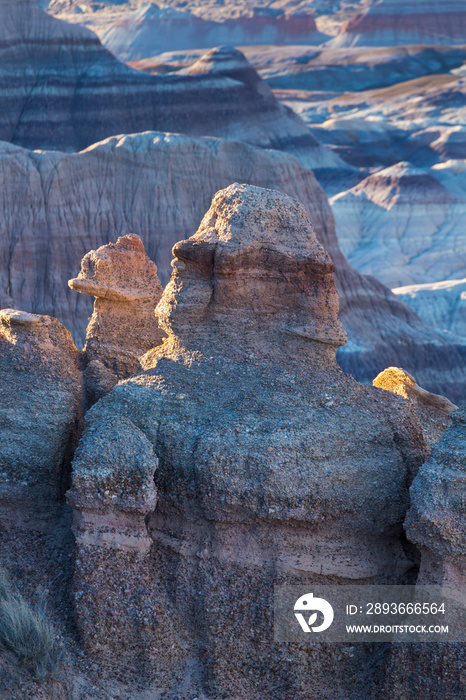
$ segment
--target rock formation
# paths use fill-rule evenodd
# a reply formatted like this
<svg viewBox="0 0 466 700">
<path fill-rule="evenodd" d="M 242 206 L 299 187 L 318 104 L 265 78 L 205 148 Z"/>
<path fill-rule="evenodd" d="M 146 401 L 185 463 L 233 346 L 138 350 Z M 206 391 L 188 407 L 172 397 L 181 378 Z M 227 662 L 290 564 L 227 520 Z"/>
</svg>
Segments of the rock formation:
<svg viewBox="0 0 466 700">
<path fill-rule="evenodd" d="M 418 417 L 421 424 L 426 442 L 430 444 L 436 442 L 445 429 L 451 424 L 449 414 L 458 408 L 445 397 L 428 392 L 419 386 L 411 375 L 400 368 L 394 367 L 389 367 L 377 376 L 373 382 L 373 386 L 396 393 L 407 399 Z"/>
<path fill-rule="evenodd" d="M 244 114 L 238 113 L 239 105 L 235 96 L 228 98 L 234 108 L 232 119 L 226 122 L 223 113 L 221 118 L 215 124 L 205 121 L 201 131 L 196 127 L 188 127 L 183 130 L 194 135 L 200 133 L 241 140 L 258 146 L 280 150 L 295 155 L 302 165 L 313 170 L 330 168 L 348 170 L 348 166 L 327 148 L 321 145 L 295 113 L 278 102 L 270 89 L 240 51 L 232 47 L 222 46 L 211 50 L 187 69 L 186 74 L 192 77 L 202 75 L 213 81 L 226 80 L 231 87 L 231 79 L 241 86 L 244 97 Z"/>
<path fill-rule="evenodd" d="M 362 12 L 351 19 L 342 26 L 338 35 L 331 43 L 335 46 L 388 46 L 410 44 L 463 44 L 466 33 L 466 13 L 463 0 L 449 0 L 445 3 L 441 0 L 382 0 L 371 0 Z"/>
<path fill-rule="evenodd" d="M 71 539 L 69 510 L 64 503 L 64 493 L 69 486 L 71 458 L 81 430 L 81 378 L 78 361 L 78 352 L 68 331 L 57 320 L 46 316 L 7 309 L 0 312 L 0 553 L 1 571 L 7 570 L 18 583 L 21 593 L 27 598 L 40 602 L 43 608 L 46 602 L 48 619 L 59 619 L 63 625 L 70 615 L 68 586 L 70 573 Z M 10 676 L 5 679 L 3 662 L 6 652 L 2 646 L 0 669 L 0 693 L 4 698 L 17 696 L 21 680 L 14 687 Z M 26 648 L 31 638 L 24 631 Z M 13 678 L 17 679 L 18 667 L 13 669 Z M 33 697 L 45 697 L 40 690 L 40 695 L 22 695 Z"/>
<path fill-rule="evenodd" d="M 328 145 L 342 159 L 362 169 L 361 176 L 373 174 L 366 169 L 392 166 L 404 160 L 419 168 L 440 166 L 445 158 L 458 158 L 464 151 L 465 133 L 461 126 L 464 122 L 466 111 L 466 84 L 464 67 L 453 69 L 445 67 L 444 71 L 437 75 L 438 57 L 434 61 L 434 74 L 415 79 L 401 80 L 397 84 L 379 89 L 359 90 L 353 94 L 347 92 L 343 95 L 330 92 L 323 92 L 317 95 L 306 91 L 283 89 L 274 93 L 301 116 L 321 142 Z M 355 68 L 362 60 L 363 66 L 377 59 L 372 57 L 369 49 L 363 49 Z M 333 189 L 332 194 L 347 190 L 346 182 L 339 180 L 340 189 Z M 353 77 L 349 71 L 348 80 L 349 85 L 357 83 L 357 77 Z M 425 69 L 429 67 L 430 62 L 427 55 L 422 62 Z M 412 47 L 403 47 L 400 52 L 406 55 Z M 440 172 L 430 172 L 431 175 L 439 176 Z M 362 81 L 367 73 L 362 69 Z M 447 188 L 452 192 L 456 192 L 449 184 Z M 365 133 L 362 127 L 364 121 L 367 128 Z M 392 75 L 390 68 L 386 66 L 387 72 Z M 381 49 L 374 49 L 377 56 Z M 358 129 L 353 128 L 355 124 L 361 125 Z"/>
<path fill-rule="evenodd" d="M 99 94 L 94 90 L 98 67 L 107 76 L 105 92 L 100 91 L 100 99 L 107 104 L 106 129 L 110 126 L 109 118 L 111 113 L 114 126 L 119 122 L 112 106 L 118 98 L 122 112 L 128 115 L 121 81 L 137 80 L 137 75 L 121 67 L 110 54 L 102 48 L 97 37 L 88 29 L 54 19 L 40 9 L 34 0 L 0 0 L 0 30 L 1 48 L 0 93 L 4 102 L 0 122 L 0 138 L 30 147 L 73 149 L 87 145 L 94 140 L 90 125 L 96 121 L 94 134 L 108 135 L 106 130 L 102 131 L 103 124 L 95 109 L 95 96 L 93 113 L 85 113 L 91 106 L 90 96 Z M 116 90 L 118 78 L 120 90 Z"/>
<path fill-rule="evenodd" d="M 321 237 L 332 228 L 330 208 L 313 175 L 299 166 L 294 159 L 283 154 L 254 148 L 241 143 L 207 138 L 199 139 L 164 133 L 145 133 L 140 135 L 116 137 L 78 154 L 49 153 L 31 153 L 9 143 L 0 146 L 3 220 L 0 240 L 1 274 L 0 288 L 6 301 L 30 311 L 55 315 L 74 333 L 77 342 L 84 342 L 86 322 L 92 311 L 86 297 L 65 291 L 68 279 L 75 276 L 84 251 L 94 249 L 131 231 L 141 236 L 149 257 L 156 262 L 162 282 L 166 284 L 170 275 L 171 249 L 177 240 L 188 235 L 196 228 L 215 191 L 237 180 L 283 190 L 305 202 Z M 28 191 L 29 206 L 25 209 L 21 194 Z"/>
<path fill-rule="evenodd" d="M 77 351 L 70 334 L 55 318 L 7 309 L 0 312 L 0 369 L 2 390 L 0 404 L 0 422 L 2 430 L 2 439 L 0 444 L 1 498 L 12 503 L 33 503 L 36 498 L 53 499 L 59 497 L 67 486 L 66 460 L 70 458 L 79 418 L 81 385 Z"/>
<path fill-rule="evenodd" d="M 371 175 L 346 192 L 342 192 L 331 199 L 332 209 L 334 213 L 341 247 L 349 262 L 362 273 L 374 275 L 390 288 L 464 277 L 464 222 L 466 214 L 466 201 L 449 191 L 431 174 L 402 162 Z"/>
<path fill-rule="evenodd" d="M 152 129 L 196 135 L 208 135 L 243 140 L 265 148 L 274 148 L 298 153 L 307 167 L 336 167 L 340 160 L 318 142 L 299 117 L 278 102 L 270 91 L 265 95 L 255 89 L 250 81 L 246 84 L 226 77 L 222 79 L 213 71 L 202 76 L 150 76 L 120 63 L 110 52 L 103 48 L 95 34 L 85 28 L 64 23 L 42 12 L 32 0 L 23 0 L 13 3 L 8 0 L 0 0 L 0 94 L 4 100 L 4 108 L 0 114 L 0 140 L 15 142 L 27 148 L 76 151 L 115 134 L 141 132 Z"/>
<path fill-rule="evenodd" d="M 399 541 L 408 501 L 408 483 L 427 454 L 419 425 L 404 399 L 360 384 L 341 372 L 334 355 L 346 338 L 338 317 L 338 297 L 333 280 L 334 265 L 318 240 L 302 205 L 279 192 L 235 184 L 217 193 L 195 236 L 175 244 L 172 277 L 156 310 L 167 340 L 140 360 L 145 370 L 112 390 L 86 414 L 87 426 L 73 465 L 73 483 L 69 498 L 75 512 L 78 552 L 75 598 L 78 625 L 91 650 L 116 663 L 141 654 L 164 690 L 179 694 L 181 678 L 190 673 L 190 692 L 218 698 L 301 700 L 318 691 L 320 697 L 365 698 L 375 667 L 364 648 L 334 664 L 329 676 L 327 652 L 313 652 L 311 664 L 305 647 L 293 649 L 293 665 L 288 663 L 289 650 L 272 642 L 272 600 L 274 583 L 349 582 L 403 582 L 411 565 Z M 133 580 L 137 590 L 127 606 L 121 586 L 131 589 Z M 151 478 L 153 472 L 158 492 L 155 509 Z M 143 612 L 137 619 L 133 600 L 138 599 Z M 370 663 L 369 675 L 359 674 L 363 663 Z M 92 639 L 96 629 L 105 649 Z"/>
<path fill-rule="evenodd" d="M 236 181 L 280 190 L 301 201 L 313 222 L 319 240 L 330 253 L 336 267 L 336 281 L 340 296 L 340 314 L 350 341 L 337 354 L 342 367 L 367 383 L 388 365 L 403 365 L 428 390 L 444 394 L 459 404 L 464 393 L 466 342 L 451 338 L 422 324 L 416 315 L 376 280 L 360 275 L 347 264 L 338 246 L 332 213 L 325 196 L 311 172 L 302 168 L 295 159 L 282 153 L 253 148 L 244 144 L 216 139 L 196 139 L 171 134 L 147 133 L 138 135 L 112 138 L 79 154 L 31 153 L 10 144 L 2 144 L 0 178 L 4 216 L 0 241 L 0 288 L 13 305 L 35 313 L 47 313 L 58 317 L 73 333 L 78 344 L 84 342 L 87 320 L 92 313 L 90 300 L 67 289 L 67 281 L 76 274 L 84 251 L 94 249 L 129 232 L 140 235 L 149 257 L 156 262 L 162 283 L 166 285 L 169 275 L 170 251 L 175 242 L 195 230 L 215 191 Z M 22 206 L 24 191 L 28 191 L 29 208 Z"/>
<path fill-rule="evenodd" d="M 466 513 L 464 504 L 466 452 L 466 409 L 462 407 L 451 414 L 452 425 L 446 430 L 433 448 L 430 457 L 422 466 L 411 488 L 411 506 L 406 519 L 406 528 L 408 536 L 421 550 L 421 567 L 418 584 L 449 584 L 453 586 L 465 585 L 466 577 L 465 520 Z"/>
<path fill-rule="evenodd" d="M 454 622 L 463 628 L 465 624 L 466 540 L 465 476 L 466 472 L 466 411 L 464 406 L 451 414 L 452 423 L 433 447 L 429 458 L 421 467 L 410 489 L 411 505 L 405 524 L 408 538 L 419 547 L 421 554 L 421 563 L 418 581 L 419 586 L 433 585 L 441 586 L 447 607 L 458 604 Z M 466 662 L 466 653 L 464 643 L 422 643 L 424 644 L 394 645 L 387 662 L 385 695 L 400 700 L 407 697 L 458 698 L 464 694 L 464 670 Z"/>
<path fill-rule="evenodd" d="M 152 3 L 148 3 L 118 19 L 100 33 L 102 44 L 121 60 L 131 61 L 161 53 L 165 51 L 201 48 L 207 49 L 225 43 L 239 46 L 257 44 L 318 44 L 329 38 L 318 32 L 313 16 L 308 12 L 289 15 L 282 11 L 257 7 L 235 18 L 228 18 L 218 21 L 206 19 L 185 9 L 173 8 Z"/>
<path fill-rule="evenodd" d="M 88 325 L 84 350 L 87 402 L 93 403 L 110 390 L 117 382 L 130 376 L 136 372 L 140 356 L 160 343 L 163 337 L 154 315 L 154 310 L 162 294 L 162 287 L 158 279 L 156 266 L 145 254 L 144 246 L 139 236 L 130 234 L 85 255 L 78 277 L 69 281 L 69 286 L 76 291 L 95 297 L 93 314 Z"/>
</svg>

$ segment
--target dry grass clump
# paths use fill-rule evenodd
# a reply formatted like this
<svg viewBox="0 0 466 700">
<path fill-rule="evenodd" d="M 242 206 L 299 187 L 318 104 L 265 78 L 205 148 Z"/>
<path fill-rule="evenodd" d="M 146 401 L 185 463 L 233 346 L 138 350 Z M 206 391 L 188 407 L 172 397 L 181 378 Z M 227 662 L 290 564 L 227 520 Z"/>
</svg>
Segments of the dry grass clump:
<svg viewBox="0 0 466 700">
<path fill-rule="evenodd" d="M 42 680 L 51 675 L 57 670 L 59 663 L 59 655 L 55 640 L 56 634 L 52 626 L 46 619 L 44 610 L 39 607 L 33 608 L 12 585 L 4 571 L 0 570 L 0 644 L 15 654 L 19 662 L 28 668 L 38 680 Z"/>
</svg>

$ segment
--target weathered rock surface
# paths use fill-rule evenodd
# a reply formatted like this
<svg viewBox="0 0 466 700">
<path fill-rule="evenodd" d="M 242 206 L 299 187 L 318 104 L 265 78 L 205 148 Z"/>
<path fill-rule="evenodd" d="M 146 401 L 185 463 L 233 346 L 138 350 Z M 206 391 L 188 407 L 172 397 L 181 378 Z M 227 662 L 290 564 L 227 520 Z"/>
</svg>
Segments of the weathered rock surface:
<svg viewBox="0 0 466 700">
<path fill-rule="evenodd" d="M 452 423 L 433 447 L 430 457 L 421 467 L 410 488 L 411 504 L 406 521 L 407 537 L 418 546 L 421 552 L 421 564 L 418 582 L 419 586 L 432 585 L 441 586 L 450 611 L 455 600 L 460 603 L 455 616 L 455 625 L 462 629 L 465 623 L 465 599 L 464 595 L 466 576 L 465 524 L 466 426 L 466 411 L 464 406 L 451 414 Z M 385 695 L 400 700 L 407 697 L 457 698 L 464 694 L 464 671 L 466 660 L 465 645 L 460 643 L 431 643 L 427 644 L 394 645 L 388 659 Z"/>
<path fill-rule="evenodd" d="M 141 358 L 145 371 L 117 386 L 87 413 L 87 427 L 75 460 L 71 499 L 84 523 L 94 521 L 79 534 L 75 593 L 79 627 L 87 639 L 97 630 L 107 649 L 90 644 L 91 649 L 118 658 L 123 654 L 143 654 L 163 690 L 180 693 L 181 679 L 191 672 L 190 691 L 214 698 L 309 698 L 310 689 L 323 698 L 365 698 L 376 663 L 366 675 L 359 672 L 369 657 L 363 648 L 335 665 L 329 678 L 326 654 L 294 649 L 292 666 L 288 662 L 289 650 L 272 642 L 272 600 L 274 583 L 309 583 L 321 580 L 402 582 L 410 565 L 399 540 L 408 499 L 407 485 L 426 455 L 420 427 L 403 398 L 359 384 L 342 372 L 335 360 L 336 348 L 346 341 L 338 316 L 338 297 L 333 280 L 333 262 L 319 243 L 302 205 L 280 193 L 243 185 L 234 185 L 217 193 L 195 236 L 174 246 L 173 275 L 156 310 L 167 337 L 163 345 Z M 159 462 L 155 472 L 158 502 L 145 521 L 153 543 L 149 554 L 132 544 L 132 559 L 120 567 L 124 513 L 151 510 L 154 500 L 143 507 L 157 455 Z M 132 589 L 133 581 L 147 618 L 135 625 L 130 607 L 125 612 L 121 585 Z M 157 634 L 146 637 L 162 598 L 166 615 L 158 618 Z M 148 488 L 135 490 L 128 475 L 134 469 Z M 104 542 L 91 536 L 91 529 L 100 531 L 112 521 Z M 141 569 L 150 578 L 142 594 Z M 126 446 L 118 459 L 119 445 Z"/>
<path fill-rule="evenodd" d="M 170 619 L 167 600 L 162 589 L 156 589 L 152 580 L 150 549 L 152 542 L 146 529 L 146 520 L 156 504 L 157 498 L 154 477 L 158 461 L 152 444 L 131 420 L 115 416 L 96 427 L 90 427 L 86 443 L 81 442 L 73 462 L 73 485 L 66 498 L 73 509 L 73 531 L 76 541 L 73 587 L 81 641 L 87 653 L 111 654 L 117 677 L 121 679 L 138 661 L 139 683 L 147 684 L 154 680 L 153 655 L 160 633 L 167 641 L 168 646 L 157 660 L 158 683 L 162 683 L 167 656 L 174 663 L 181 663 L 178 648 L 174 650 L 176 615 Z M 89 623 L 82 624 L 85 617 Z"/>
<path fill-rule="evenodd" d="M 430 444 L 436 442 L 445 429 L 451 424 L 449 414 L 458 407 L 444 397 L 427 391 L 418 385 L 411 375 L 400 368 L 390 367 L 385 370 L 374 379 L 373 386 L 396 393 L 407 399 L 419 419 L 426 442 Z"/>
<path fill-rule="evenodd" d="M 423 321 L 427 325 L 462 336 L 466 336 L 466 279 L 450 280 L 428 284 L 412 285 L 403 286 L 392 290 L 404 303 L 408 304 Z"/>
<path fill-rule="evenodd" d="M 47 606 L 47 619 L 55 623 L 59 620 L 61 632 L 70 616 L 69 585 L 72 540 L 70 530 L 70 509 L 64 505 L 64 492 L 69 487 L 71 458 L 81 430 L 81 380 L 77 350 L 69 332 L 54 318 L 4 308 L 0 315 L 0 570 L 7 570 L 25 598 Z M 23 674 L 7 663 L 9 657 L 2 644 L 0 668 L 0 693 L 3 698 L 25 697 L 49 698 L 43 687 L 37 689 L 37 695 L 28 693 L 21 678 Z M 25 630 L 25 647 L 31 642 Z"/>
<path fill-rule="evenodd" d="M 154 314 L 154 310 L 162 294 L 162 287 L 158 279 L 156 265 L 147 257 L 140 236 L 129 234 L 86 255 L 83 259 L 79 275 L 68 283 L 73 290 L 95 297 L 93 314 L 87 328 L 84 354 L 87 399 L 89 403 L 93 403 L 106 393 L 119 381 L 136 373 L 140 356 L 160 343 L 163 337 Z"/>
<path fill-rule="evenodd" d="M 362 273 L 374 275 L 390 288 L 464 277 L 466 261 L 464 238 L 464 223 L 466 219 L 466 200 L 451 193 L 431 174 L 402 162 L 373 174 L 346 192 L 341 193 L 330 199 L 336 221 L 339 243 L 349 262 Z"/>
<path fill-rule="evenodd" d="M 54 318 L 8 309 L 0 311 L 0 374 L 1 378 L 0 423 L 2 435 L 0 446 L 0 495 L 4 510 L 11 499 L 12 504 L 31 503 L 38 498 L 49 500 L 60 497 L 67 486 L 67 459 L 70 460 L 80 415 L 81 385 L 77 350 L 69 332 Z"/>
<path fill-rule="evenodd" d="M 463 44 L 466 36 L 466 11 L 462 0 L 421 0 L 370 0 L 365 9 L 343 25 L 337 37 L 331 41 L 334 46 L 388 46 L 410 44 Z"/>
<path fill-rule="evenodd" d="M 215 191 L 230 184 L 233 180 L 279 190 L 293 196 L 304 204 L 320 241 L 330 253 L 336 267 L 336 281 L 340 296 L 340 314 L 350 341 L 339 352 L 339 363 L 359 379 L 368 382 L 388 365 L 403 365 L 428 390 L 444 394 L 458 403 L 464 395 L 465 343 L 424 326 L 411 310 L 378 281 L 359 274 L 347 264 L 336 242 L 333 216 L 327 200 L 311 172 L 302 168 L 295 159 L 275 151 L 257 149 L 244 144 L 209 138 L 198 139 L 169 134 L 146 133 L 112 138 L 83 152 L 75 154 L 29 152 L 6 143 L 1 148 L 0 174 L 3 220 L 0 242 L 1 277 L 0 286 L 11 305 L 36 313 L 46 313 L 58 317 L 73 333 L 77 343 L 84 342 L 87 320 L 91 314 L 90 300 L 67 289 L 67 281 L 76 274 L 83 253 L 131 232 L 140 236 L 149 257 L 156 262 L 162 283 L 168 281 L 170 252 L 175 242 L 195 230 Z M 28 191 L 29 208 L 22 207 L 23 191 Z"/>
<path fill-rule="evenodd" d="M 278 9 L 251 8 L 250 12 L 235 18 L 226 18 L 221 21 L 209 20 L 184 9 L 172 8 L 154 3 L 148 3 L 118 19 L 100 34 L 102 44 L 121 60 L 130 61 L 152 56 L 165 51 L 199 48 L 207 49 L 224 43 L 238 46 L 258 44 L 318 44 L 329 38 L 318 31 L 312 14 L 295 12 L 291 16 Z"/>
<path fill-rule="evenodd" d="M 457 585 L 465 582 L 466 574 L 465 526 L 466 518 L 464 498 L 466 467 L 466 411 L 464 406 L 451 414 L 452 424 L 444 433 L 432 450 L 430 457 L 422 466 L 411 488 L 411 506 L 406 519 L 406 528 L 409 539 L 420 548 L 422 556 L 419 583 L 432 583 Z"/>
</svg>

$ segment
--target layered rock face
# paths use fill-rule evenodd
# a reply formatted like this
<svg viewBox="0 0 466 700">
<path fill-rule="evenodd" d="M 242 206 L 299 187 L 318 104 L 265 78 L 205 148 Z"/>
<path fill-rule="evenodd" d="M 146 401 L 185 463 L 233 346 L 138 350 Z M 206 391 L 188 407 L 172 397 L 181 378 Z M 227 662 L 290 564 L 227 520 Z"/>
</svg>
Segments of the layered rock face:
<svg viewBox="0 0 466 700">
<path fill-rule="evenodd" d="M 322 92 L 318 95 L 299 90 L 283 90 L 275 93 L 303 117 L 319 140 L 326 144 L 345 161 L 361 169 L 361 175 L 368 176 L 368 168 L 378 168 L 395 165 L 401 161 L 407 161 L 416 167 L 441 168 L 445 159 L 461 159 L 464 152 L 465 133 L 463 126 L 466 109 L 466 84 L 463 67 L 453 68 L 445 65 L 438 75 L 439 56 L 431 63 L 432 53 L 429 47 L 401 47 L 397 50 L 362 48 L 360 55 L 354 57 L 354 71 L 348 70 L 348 85 L 359 91 L 355 95 Z M 379 70 L 383 67 L 383 54 L 386 61 L 385 70 L 389 76 L 396 77 L 397 72 L 396 63 L 402 62 L 408 79 L 413 52 L 420 58 L 419 68 L 435 74 L 405 81 L 401 75 L 397 84 L 379 89 L 362 90 L 357 84 L 359 71 L 362 75 L 361 82 L 367 77 L 366 66 L 382 61 Z M 454 184 L 450 181 L 446 189 L 464 196 Z M 339 181 L 340 188 L 331 192 L 346 190 L 345 181 Z M 463 162 L 454 160 L 449 165 L 461 168 Z M 390 57 L 393 53 L 395 67 L 393 71 L 390 66 Z M 427 174 L 440 176 L 441 171 L 432 172 Z"/>
<path fill-rule="evenodd" d="M 445 3 L 438 0 L 411 0 L 407 2 L 400 0 L 371 0 L 367 8 L 344 24 L 336 38 L 331 43 L 336 46 L 387 46 L 409 44 L 463 44 L 466 33 L 466 11 L 462 0 L 449 0 Z"/>
<path fill-rule="evenodd" d="M 261 77 L 274 89 L 316 91 L 321 91 L 325 93 L 357 91 L 387 87 L 403 81 L 409 80 L 436 73 L 446 73 L 463 65 L 466 60 L 466 52 L 462 46 L 418 46 L 355 48 L 309 47 L 301 46 L 246 47 L 242 49 L 250 62 L 260 73 Z M 173 52 L 172 61 L 179 60 L 180 52 Z M 141 65 L 150 65 L 148 61 L 141 61 Z M 186 61 L 192 55 L 186 51 Z"/>
<path fill-rule="evenodd" d="M 233 138 L 263 147 L 282 150 L 295 155 L 302 165 L 311 169 L 333 168 L 346 170 L 348 166 L 337 156 L 320 144 L 296 114 L 278 102 L 270 89 L 240 51 L 232 47 L 222 46 L 210 50 L 185 72 L 190 76 L 203 76 L 213 81 L 226 81 L 231 88 L 231 79 L 243 88 L 244 100 L 244 113 L 239 116 L 237 99 L 232 93 L 227 99 L 234 109 L 234 114 L 232 120 L 225 120 L 224 113 L 215 125 L 210 118 L 202 124 L 201 130 L 193 125 L 184 129 L 187 133 L 216 135 L 225 138 Z"/>
<path fill-rule="evenodd" d="M 425 439 L 428 444 L 433 444 L 450 424 L 449 414 L 458 407 L 442 396 L 428 392 L 418 385 L 411 375 L 400 368 L 390 367 L 385 370 L 374 379 L 373 386 L 401 395 L 407 399 L 418 417 L 422 427 Z"/>
<path fill-rule="evenodd" d="M 109 50 L 121 60 L 128 61 L 136 60 L 167 51 L 184 49 L 209 48 L 225 43 L 239 46 L 257 44 L 318 44 L 328 38 L 318 31 L 313 16 L 309 13 L 296 13 L 289 15 L 279 10 L 255 8 L 249 13 L 235 18 L 229 18 L 218 21 L 205 19 L 188 11 L 175 8 L 163 7 L 155 3 L 148 3 L 118 19 L 100 34 L 102 42 Z"/>
<path fill-rule="evenodd" d="M 450 280 L 435 283 L 403 286 L 392 290 L 404 303 L 408 304 L 423 321 L 427 325 L 466 337 L 466 279 Z"/>
<path fill-rule="evenodd" d="M 332 209 L 334 213 L 341 247 L 349 262 L 362 273 L 374 275 L 389 287 L 394 287 L 440 281 L 464 276 L 464 223 L 466 215 L 466 201 L 446 189 L 435 177 L 406 163 L 402 162 L 371 175 L 349 190 L 331 198 Z"/>
<path fill-rule="evenodd" d="M 162 283 L 168 281 L 170 250 L 176 241 L 189 235 L 196 228 L 214 193 L 234 180 L 280 190 L 296 198 L 304 204 L 321 242 L 330 253 L 336 267 L 336 281 L 340 296 L 340 314 L 350 341 L 339 352 L 339 363 L 359 379 L 368 382 L 387 366 L 402 365 L 428 390 L 445 394 L 458 404 L 464 395 L 465 367 L 465 343 L 424 326 L 415 314 L 376 280 L 359 274 L 347 264 L 338 246 L 332 213 L 326 198 L 311 172 L 302 168 L 296 160 L 284 154 L 254 148 L 241 143 L 215 139 L 198 139 L 169 134 L 148 133 L 110 139 L 79 154 L 32 153 L 8 144 L 2 145 L 0 179 L 4 215 L 0 249 L 2 275 L 0 285 L 6 304 L 37 313 L 56 315 L 73 333 L 77 343 L 84 343 L 87 320 L 92 313 L 90 300 L 67 289 L 67 281 L 76 274 L 83 253 L 131 232 L 141 236 L 149 257 L 156 262 Z M 24 191 L 28 191 L 29 208 L 22 206 Z"/>
<path fill-rule="evenodd" d="M 320 145 L 297 115 L 278 103 L 271 92 L 265 94 L 256 90 L 252 83 L 219 76 L 215 71 L 199 76 L 151 76 L 134 70 L 122 64 L 103 48 L 95 34 L 84 28 L 59 21 L 41 11 L 33 0 L 22 0 L 18 3 L 0 0 L 0 38 L 1 46 L 0 95 L 4 95 L 5 107 L 0 114 L 0 139 L 22 145 L 28 148 L 78 150 L 115 134 L 141 132 L 151 129 L 191 134 L 236 138 L 259 146 L 300 152 L 307 167 L 335 167 L 339 161 L 332 153 Z"/>
<path fill-rule="evenodd" d="M 95 85 L 106 74 L 106 86 L 100 96 L 107 104 L 107 129 L 125 122 L 112 109 L 118 98 L 122 114 L 126 111 L 124 105 L 126 98 L 121 92 L 124 82 L 138 81 L 138 76 L 118 64 L 108 51 L 103 50 L 97 37 L 85 28 L 56 20 L 42 11 L 33 0 L 22 0 L 12 3 L 7 0 L 0 0 L 1 69 L 0 74 L 0 90 L 5 104 L 0 121 L 0 138 L 30 147 L 74 149 L 85 146 L 95 140 L 94 135 L 107 135 L 108 131 L 102 131 L 103 120 L 91 106 L 90 94 L 96 96 Z"/>
<path fill-rule="evenodd" d="M 190 691 L 217 698 L 308 698 L 311 691 L 323 698 L 365 698 L 374 668 L 363 648 L 328 670 L 329 655 L 296 647 L 290 666 L 288 649 L 272 643 L 273 584 L 323 582 L 402 582 L 411 565 L 400 544 L 401 525 L 408 502 L 407 484 L 427 454 L 420 427 L 403 398 L 357 383 L 342 372 L 335 360 L 336 349 L 346 341 L 338 316 L 338 297 L 333 280 L 333 263 L 320 244 L 301 204 L 278 192 L 234 184 L 217 193 L 195 236 L 174 245 L 173 275 L 156 310 L 167 340 L 140 360 L 146 370 L 116 387 L 87 413 L 87 427 L 75 460 L 71 500 L 77 516 L 78 556 L 75 590 L 78 624 L 91 650 L 105 652 L 114 659 L 140 651 L 165 691 L 180 692 L 180 678 L 191 672 Z M 125 531 L 123 503 L 146 517 L 147 532 L 153 543 L 148 554 L 137 545 L 131 547 L 132 565 L 120 548 Z M 121 585 L 137 585 L 137 595 L 143 595 L 139 571 L 150 571 L 146 597 L 140 600 L 146 617 L 135 625 L 131 613 L 123 611 Z M 149 492 L 148 479 L 154 468 L 158 502 L 139 507 Z M 127 471 L 134 470 L 145 485 L 134 495 Z M 154 635 L 153 624 L 161 599 L 166 606 Z M 100 651 L 91 638 L 94 633 L 107 643 Z M 111 521 L 105 540 L 93 536 Z M 111 458 L 120 445 L 125 459 Z M 125 629 L 125 650 L 120 644 Z"/>
<path fill-rule="evenodd" d="M 136 372 L 140 356 L 161 342 L 163 335 L 154 316 L 154 310 L 162 294 L 162 288 L 158 278 L 156 265 L 147 257 L 140 236 L 130 234 L 87 254 L 83 259 L 79 275 L 68 283 L 72 289 L 95 297 L 94 310 L 87 329 L 84 353 L 87 398 L 91 404 L 110 390 L 117 382 L 130 376 Z"/>
</svg>

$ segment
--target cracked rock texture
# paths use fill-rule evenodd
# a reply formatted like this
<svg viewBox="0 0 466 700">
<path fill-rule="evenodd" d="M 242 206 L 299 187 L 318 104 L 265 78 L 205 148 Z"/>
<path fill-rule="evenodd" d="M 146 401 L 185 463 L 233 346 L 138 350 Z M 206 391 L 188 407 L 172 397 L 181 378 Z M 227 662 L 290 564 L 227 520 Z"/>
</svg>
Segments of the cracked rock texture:
<svg viewBox="0 0 466 700">
<path fill-rule="evenodd" d="M 314 225 L 317 237 L 331 255 L 336 268 L 336 282 L 340 297 L 340 315 L 350 340 L 338 353 L 338 359 L 344 369 L 360 380 L 369 382 L 387 366 L 402 365 L 428 390 L 444 394 L 457 403 L 464 398 L 466 377 L 466 340 L 448 336 L 423 324 L 415 314 L 376 279 L 361 275 L 348 265 L 338 246 L 334 221 L 328 200 L 312 174 L 289 155 L 225 140 L 149 132 L 143 134 L 115 137 L 75 154 L 31 152 L 10 144 L 2 144 L 0 150 L 0 199 L 4 215 L 0 231 L 0 295 L 3 305 L 56 316 L 72 331 L 77 343 L 83 343 L 91 306 L 86 295 L 76 294 L 67 288 L 67 281 L 75 275 L 84 252 L 98 247 L 131 232 L 140 236 L 149 257 L 156 262 L 162 283 L 167 283 L 170 272 L 170 251 L 175 242 L 190 235 L 196 228 L 216 191 L 236 181 L 279 190 L 301 201 Z M 22 204 L 24 191 L 28 192 L 30 206 L 26 209 Z"/>
<path fill-rule="evenodd" d="M 167 339 L 140 359 L 144 370 L 119 385 L 87 412 L 87 426 L 76 457 L 71 502 L 80 503 L 77 515 L 99 532 L 112 522 L 104 547 L 99 538 L 80 540 L 74 589 L 79 628 L 86 639 L 97 629 L 106 648 L 89 647 L 110 661 L 123 653 L 126 665 L 137 664 L 135 650 L 167 692 L 180 693 L 180 677 L 190 676 L 190 690 L 214 698 L 305 700 L 317 687 L 321 698 L 363 698 L 380 667 L 365 647 L 342 659 L 340 652 L 293 648 L 293 664 L 288 663 L 289 650 L 272 643 L 273 584 L 325 582 L 402 582 L 413 566 L 401 545 L 402 524 L 408 504 L 408 485 L 427 453 L 419 423 L 404 398 L 360 384 L 342 372 L 335 359 L 336 349 L 346 341 L 338 315 L 338 297 L 333 279 L 334 263 L 318 241 L 303 205 L 278 192 L 244 185 L 233 185 L 217 193 L 195 236 L 175 244 L 172 276 L 156 310 Z M 157 505 L 145 504 L 142 488 L 135 497 L 127 475 L 136 470 L 145 484 L 156 464 Z M 136 544 L 123 554 L 129 501 L 133 512 L 139 509 L 138 541 L 153 540 L 149 551 Z M 125 609 L 122 588 L 134 585 L 147 614 L 138 624 Z M 122 458 L 112 453 L 122 444 Z"/>
<path fill-rule="evenodd" d="M 377 376 L 373 381 L 374 386 L 393 392 L 407 399 L 418 417 L 427 443 L 431 444 L 437 441 L 441 434 L 451 424 L 450 415 L 457 407 L 445 397 L 428 392 L 418 385 L 413 377 L 401 368 L 389 367 Z"/>
<path fill-rule="evenodd" d="M 160 343 L 163 337 L 154 314 L 154 310 L 162 294 L 162 288 L 157 275 L 157 266 L 147 257 L 140 236 L 130 234 L 88 253 L 83 259 L 79 275 L 68 283 L 73 290 L 95 297 L 93 314 L 87 328 L 84 355 L 87 401 L 93 403 L 110 390 L 117 382 L 130 376 L 136 372 L 140 356 Z"/>
</svg>

